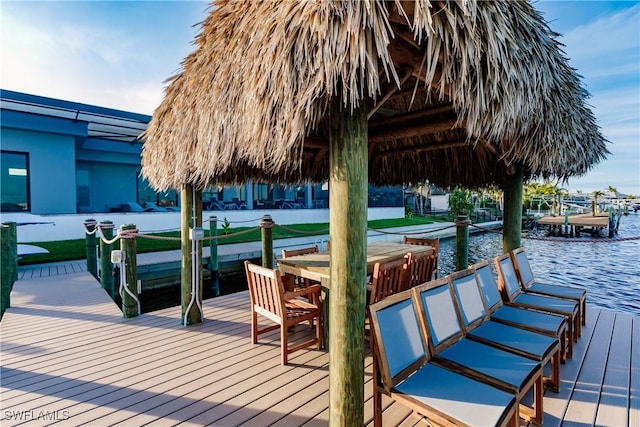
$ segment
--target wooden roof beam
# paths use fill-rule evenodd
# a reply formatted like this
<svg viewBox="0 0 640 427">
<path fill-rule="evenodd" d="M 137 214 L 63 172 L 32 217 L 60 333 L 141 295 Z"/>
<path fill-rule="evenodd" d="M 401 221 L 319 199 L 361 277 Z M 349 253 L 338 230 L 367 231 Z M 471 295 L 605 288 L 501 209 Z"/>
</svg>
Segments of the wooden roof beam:
<svg viewBox="0 0 640 427">
<path fill-rule="evenodd" d="M 376 104 L 369 112 L 366 118 L 370 119 L 381 106 L 395 93 L 400 89 L 397 84 L 391 83 L 389 90 L 387 92 Z M 405 71 L 400 80 L 400 87 L 411 77 L 413 73 L 413 69 L 409 69 Z"/>
<path fill-rule="evenodd" d="M 377 120 L 370 124 L 376 128 L 396 124 L 418 119 L 427 118 L 439 114 L 447 113 L 453 111 L 453 104 L 446 104 L 436 107 L 428 108 L 408 113 Z"/>
<path fill-rule="evenodd" d="M 452 141 L 448 142 L 441 142 L 423 146 L 406 147 L 399 149 L 392 149 L 376 151 L 373 154 L 385 156 L 394 153 L 400 154 L 407 153 L 414 153 L 441 150 L 445 149 L 456 148 L 464 146 L 470 146 L 470 143 L 467 141 Z"/>
<path fill-rule="evenodd" d="M 401 127 L 383 130 L 378 132 L 371 132 L 369 135 L 369 144 L 372 144 L 400 139 L 434 134 L 454 129 L 457 121 L 456 119 L 448 119 L 440 122 L 421 124 L 410 127 Z"/>
</svg>

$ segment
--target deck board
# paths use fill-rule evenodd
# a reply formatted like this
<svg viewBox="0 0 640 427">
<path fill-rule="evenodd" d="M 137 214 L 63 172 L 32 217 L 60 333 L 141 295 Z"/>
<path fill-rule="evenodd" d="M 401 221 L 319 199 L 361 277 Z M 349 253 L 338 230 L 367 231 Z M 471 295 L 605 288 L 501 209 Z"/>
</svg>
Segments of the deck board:
<svg viewBox="0 0 640 427">
<path fill-rule="evenodd" d="M 613 426 L 628 425 L 628 413 L 627 406 L 629 402 L 630 386 L 631 347 L 624 343 L 631 336 L 632 328 L 632 318 L 627 316 L 616 316 L 605 372 L 604 380 L 600 394 L 600 398 L 595 423 L 600 426 Z"/>
<path fill-rule="evenodd" d="M 31 420 L 27 425 L 49 425 L 58 419 L 60 425 L 153 425 L 290 425 L 323 426 L 328 424 L 329 353 L 312 349 L 292 353 L 289 366 L 280 366 L 279 332 L 261 337 L 258 346 L 250 343 L 249 297 L 246 291 L 204 301 L 205 322 L 187 327 L 180 325 L 180 307 L 172 307 L 127 320 L 93 277 L 86 271 L 42 277 L 25 278 L 25 271 L 12 292 L 12 305 L 0 323 L 2 368 L 1 405 L 4 426 L 21 425 L 26 421 L 15 419 L 22 410 L 55 418 Z M 576 423 L 607 425 L 640 425 L 640 317 L 614 313 L 589 306 L 588 322 L 575 349 L 574 358 L 561 367 L 561 393 L 545 393 L 545 425 L 570 425 Z M 405 406 L 392 402 L 385 396 L 382 401 L 384 426 L 421 426 L 421 420 Z M 368 352 L 365 360 L 364 425 L 372 425 L 372 358 Z M 293 339 L 300 338 L 311 331 L 306 324 L 296 327 Z"/>
</svg>

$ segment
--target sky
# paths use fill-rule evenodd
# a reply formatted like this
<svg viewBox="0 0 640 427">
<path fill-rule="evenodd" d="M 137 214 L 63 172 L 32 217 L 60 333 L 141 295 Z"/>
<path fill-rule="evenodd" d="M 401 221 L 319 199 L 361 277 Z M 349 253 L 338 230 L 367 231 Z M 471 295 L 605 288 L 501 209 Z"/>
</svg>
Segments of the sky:
<svg viewBox="0 0 640 427">
<path fill-rule="evenodd" d="M 207 16 L 209 4 L 204 1 L 16 1 L 0 0 L 0 88 L 150 115 L 163 99 L 166 79 L 180 71 L 182 60 L 195 49 L 193 41 L 199 30 L 199 24 Z M 613 187 L 625 194 L 640 195 L 640 1 L 537 0 L 534 4 L 554 31 L 558 32 L 571 66 L 582 76 L 584 85 L 591 95 L 589 100 L 604 137 L 610 141 L 608 158 L 592 168 L 586 175 L 558 184 L 572 192 L 590 192 Z"/>
</svg>

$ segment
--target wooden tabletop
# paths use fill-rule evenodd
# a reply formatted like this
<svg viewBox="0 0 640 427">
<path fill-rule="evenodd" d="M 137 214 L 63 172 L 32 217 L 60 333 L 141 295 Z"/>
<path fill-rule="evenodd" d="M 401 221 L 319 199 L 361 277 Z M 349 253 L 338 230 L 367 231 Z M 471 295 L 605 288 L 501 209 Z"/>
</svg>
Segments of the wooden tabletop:
<svg viewBox="0 0 640 427">
<path fill-rule="evenodd" d="M 290 274 L 315 280 L 325 283 L 328 283 L 330 268 L 329 264 L 330 256 L 330 252 L 318 252 L 316 253 L 295 256 L 277 260 L 280 270 L 286 274 Z M 385 262 L 405 256 L 409 252 L 416 253 L 429 251 L 433 249 L 431 246 L 412 245 L 392 242 L 376 242 L 368 244 L 367 250 L 367 273 L 372 274 L 375 263 Z"/>
</svg>

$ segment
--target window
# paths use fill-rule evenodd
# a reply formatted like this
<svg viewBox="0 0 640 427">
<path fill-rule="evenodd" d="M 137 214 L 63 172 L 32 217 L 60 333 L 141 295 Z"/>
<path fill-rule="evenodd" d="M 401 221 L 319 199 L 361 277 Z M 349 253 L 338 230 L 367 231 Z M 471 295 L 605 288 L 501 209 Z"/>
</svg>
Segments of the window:
<svg viewBox="0 0 640 427">
<path fill-rule="evenodd" d="M 29 170 L 29 158 L 27 153 L 23 153 L 6 151 L 1 151 L 1 174 L 0 179 L 1 185 L 0 210 L 4 212 L 11 212 L 30 211 Z"/>
</svg>

